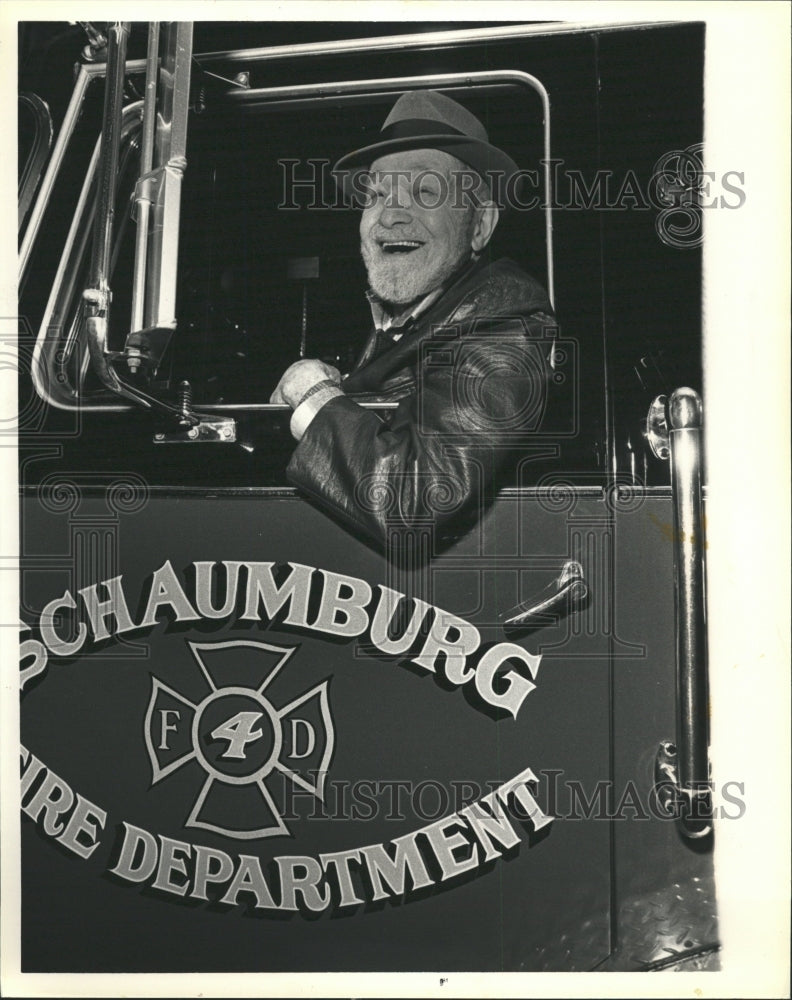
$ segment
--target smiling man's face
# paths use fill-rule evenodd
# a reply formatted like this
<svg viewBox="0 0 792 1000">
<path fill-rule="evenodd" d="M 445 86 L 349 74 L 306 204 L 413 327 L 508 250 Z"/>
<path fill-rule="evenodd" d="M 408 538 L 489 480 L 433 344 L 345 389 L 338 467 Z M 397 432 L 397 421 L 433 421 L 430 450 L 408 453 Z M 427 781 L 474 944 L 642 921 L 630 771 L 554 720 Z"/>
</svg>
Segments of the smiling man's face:
<svg viewBox="0 0 792 1000">
<path fill-rule="evenodd" d="M 425 296 L 442 284 L 476 251 L 485 245 L 494 226 L 482 225 L 482 210 L 474 204 L 469 192 L 471 171 L 455 158 L 440 150 L 428 149 L 393 153 L 379 158 L 370 167 L 371 196 L 360 222 L 361 250 L 372 291 L 382 300 L 395 306 L 405 306 Z M 460 170 L 467 173 L 467 181 L 461 179 Z"/>
</svg>

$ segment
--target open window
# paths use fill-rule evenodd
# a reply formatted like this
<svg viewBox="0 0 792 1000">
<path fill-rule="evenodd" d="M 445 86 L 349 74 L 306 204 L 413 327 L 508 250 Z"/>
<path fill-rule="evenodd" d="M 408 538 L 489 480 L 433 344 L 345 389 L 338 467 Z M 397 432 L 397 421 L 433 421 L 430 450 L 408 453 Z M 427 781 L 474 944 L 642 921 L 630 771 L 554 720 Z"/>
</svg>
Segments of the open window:
<svg viewBox="0 0 792 1000">
<path fill-rule="evenodd" d="M 530 164 L 535 210 L 504 215 L 494 240 L 493 254 L 512 257 L 552 291 L 553 279 L 550 174 L 540 165 L 548 159 L 550 130 L 548 97 L 540 82 L 522 71 L 498 71 L 346 81 L 333 80 L 287 87 L 251 88 L 213 69 L 209 75 L 194 67 L 188 118 L 187 166 L 182 184 L 181 211 L 164 218 L 163 226 L 178 224 L 178 265 L 175 290 L 176 326 L 150 364 L 136 360 L 134 314 L 136 207 L 139 203 L 142 102 L 128 103 L 122 112 L 109 281 L 112 296 L 104 349 L 123 382 L 158 400 L 177 404 L 184 381 L 190 384 L 191 407 L 208 412 L 270 410 L 268 399 L 285 367 L 302 356 L 319 357 L 348 372 L 367 335 L 370 318 L 363 293 L 367 282 L 359 256 L 356 212 L 345 206 L 330 171 L 341 154 L 373 141 L 395 97 L 406 90 L 432 86 L 456 97 L 483 119 L 494 143 L 501 142 L 522 163 Z M 112 411 L 129 408 L 128 402 L 102 385 L 91 365 L 85 300 L 100 180 L 100 143 L 97 139 L 37 340 L 36 374 L 38 391 L 58 407 Z M 132 67 L 138 90 L 142 90 L 138 66 Z"/>
<path fill-rule="evenodd" d="M 169 372 L 189 378 L 196 388 L 195 399 L 202 405 L 264 405 L 286 366 L 301 357 L 319 357 L 348 372 L 365 340 L 371 320 L 363 292 L 367 283 L 359 254 L 358 215 L 345 207 L 331 175 L 332 163 L 345 152 L 373 142 L 396 96 L 407 89 L 434 86 L 462 101 L 497 134 L 499 122 L 530 163 L 540 163 L 544 145 L 542 94 L 527 74 L 482 73 L 477 80 L 422 78 L 382 80 L 228 92 L 211 96 L 190 125 L 189 165 L 184 190 L 179 296 L 179 330 L 169 358 Z M 515 257 L 545 283 L 550 272 L 547 216 L 540 208 L 514 227 L 508 219 L 496 235 L 499 253 Z M 487 109 L 498 107 L 498 121 Z"/>
</svg>

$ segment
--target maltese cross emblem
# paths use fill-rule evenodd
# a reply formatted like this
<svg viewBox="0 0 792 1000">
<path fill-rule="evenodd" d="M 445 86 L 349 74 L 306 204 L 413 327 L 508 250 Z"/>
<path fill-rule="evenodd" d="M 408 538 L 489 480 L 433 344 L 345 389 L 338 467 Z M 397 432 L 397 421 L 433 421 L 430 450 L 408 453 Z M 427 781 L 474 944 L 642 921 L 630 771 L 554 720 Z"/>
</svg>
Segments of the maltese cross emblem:
<svg viewBox="0 0 792 1000">
<path fill-rule="evenodd" d="M 186 642 L 209 689 L 202 698 L 190 699 L 152 675 L 152 690 L 145 719 L 144 734 L 152 770 L 152 786 L 185 766 L 197 764 L 204 777 L 185 825 L 245 840 L 289 834 L 278 803 L 288 782 L 323 801 L 325 781 L 335 742 L 326 680 L 280 705 L 266 692 L 296 650 L 250 640 L 237 640 L 212 643 Z"/>
</svg>

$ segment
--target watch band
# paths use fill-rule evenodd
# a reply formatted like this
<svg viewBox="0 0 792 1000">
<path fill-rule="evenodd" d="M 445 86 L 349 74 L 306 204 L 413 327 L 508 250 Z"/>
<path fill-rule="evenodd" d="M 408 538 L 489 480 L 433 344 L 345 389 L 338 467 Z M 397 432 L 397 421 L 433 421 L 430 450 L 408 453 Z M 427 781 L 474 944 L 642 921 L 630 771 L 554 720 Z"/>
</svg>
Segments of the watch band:
<svg viewBox="0 0 792 1000">
<path fill-rule="evenodd" d="M 332 379 L 324 379 L 315 383 L 301 398 L 294 408 L 296 410 L 298 406 L 323 389 L 328 387 L 339 388 L 339 387 Z"/>
</svg>

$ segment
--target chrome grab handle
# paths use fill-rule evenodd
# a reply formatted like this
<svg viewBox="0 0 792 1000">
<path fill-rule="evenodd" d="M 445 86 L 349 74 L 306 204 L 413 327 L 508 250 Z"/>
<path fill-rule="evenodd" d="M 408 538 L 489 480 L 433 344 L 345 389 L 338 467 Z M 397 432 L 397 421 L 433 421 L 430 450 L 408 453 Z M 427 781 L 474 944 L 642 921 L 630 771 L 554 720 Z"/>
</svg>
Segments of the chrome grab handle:
<svg viewBox="0 0 792 1000">
<path fill-rule="evenodd" d="M 674 537 L 677 719 L 675 745 L 665 740 L 657 751 L 656 771 L 666 778 L 666 808 L 681 820 L 683 832 L 690 837 L 705 837 L 711 830 L 712 808 L 708 753 L 708 709 L 701 474 L 702 438 L 702 403 L 698 394 L 690 388 L 680 388 L 667 401 L 661 396 L 652 403 L 647 420 L 647 438 L 655 455 L 662 459 L 670 459 L 674 514 Z M 674 794 L 668 799 L 668 781 Z"/>
<path fill-rule="evenodd" d="M 547 617 L 553 615 L 561 617 L 583 606 L 588 597 L 589 589 L 583 575 L 583 569 L 579 562 L 571 560 L 565 563 L 559 576 L 541 591 L 522 603 L 499 615 L 498 619 L 503 627 L 529 629 L 537 628 L 548 623 Z"/>
</svg>

